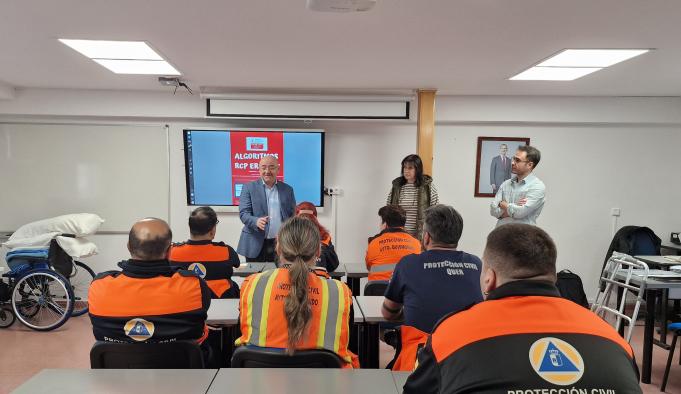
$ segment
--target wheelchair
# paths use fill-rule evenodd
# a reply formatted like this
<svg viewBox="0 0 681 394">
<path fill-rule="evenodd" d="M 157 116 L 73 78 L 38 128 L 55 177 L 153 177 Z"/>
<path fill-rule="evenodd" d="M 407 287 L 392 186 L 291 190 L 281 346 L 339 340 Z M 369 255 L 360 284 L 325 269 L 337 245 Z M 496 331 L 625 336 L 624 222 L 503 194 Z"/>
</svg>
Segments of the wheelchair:
<svg viewBox="0 0 681 394">
<path fill-rule="evenodd" d="M 39 331 L 48 331 L 60 327 L 72 316 L 82 315 L 88 312 L 87 295 L 88 287 L 96 274 L 85 264 L 74 260 L 61 249 L 56 241 L 52 240 L 49 248 L 15 250 L 7 254 L 6 260 L 10 269 L 9 273 L 3 274 L 0 280 L 0 328 L 10 327 L 16 318 L 29 328 Z"/>
</svg>

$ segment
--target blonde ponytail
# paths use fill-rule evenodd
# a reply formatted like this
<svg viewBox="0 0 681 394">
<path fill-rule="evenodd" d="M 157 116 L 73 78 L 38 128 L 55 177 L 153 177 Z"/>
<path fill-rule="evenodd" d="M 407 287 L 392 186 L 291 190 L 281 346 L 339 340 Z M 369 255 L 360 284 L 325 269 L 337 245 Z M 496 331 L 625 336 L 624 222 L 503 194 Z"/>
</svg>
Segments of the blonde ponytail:
<svg viewBox="0 0 681 394">
<path fill-rule="evenodd" d="M 292 264 L 289 270 L 291 289 L 285 300 L 284 306 L 285 314 L 288 325 L 288 331 L 287 354 L 293 354 L 297 345 L 301 342 L 307 331 L 312 315 L 312 310 L 309 299 L 308 281 L 309 265 L 313 263 L 319 251 L 320 245 L 320 237 L 318 228 L 308 219 L 297 216 L 286 221 L 279 230 L 277 245 L 280 260 Z"/>
</svg>

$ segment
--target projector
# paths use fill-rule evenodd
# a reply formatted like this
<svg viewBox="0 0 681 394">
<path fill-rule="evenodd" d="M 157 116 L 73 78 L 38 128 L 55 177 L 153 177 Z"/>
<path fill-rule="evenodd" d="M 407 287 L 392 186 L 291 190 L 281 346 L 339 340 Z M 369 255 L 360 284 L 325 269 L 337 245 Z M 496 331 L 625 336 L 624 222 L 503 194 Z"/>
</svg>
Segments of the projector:
<svg viewBox="0 0 681 394">
<path fill-rule="evenodd" d="M 314 11 L 325 12 L 361 12 L 370 10 L 375 4 L 377 0 L 307 0 L 307 8 Z"/>
</svg>

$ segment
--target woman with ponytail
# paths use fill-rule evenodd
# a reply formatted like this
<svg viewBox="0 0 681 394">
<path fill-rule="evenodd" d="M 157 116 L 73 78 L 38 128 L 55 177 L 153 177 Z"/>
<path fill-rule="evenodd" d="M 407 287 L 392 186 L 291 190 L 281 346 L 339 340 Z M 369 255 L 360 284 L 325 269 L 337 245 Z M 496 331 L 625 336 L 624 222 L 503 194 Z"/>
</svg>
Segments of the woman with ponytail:
<svg viewBox="0 0 681 394">
<path fill-rule="evenodd" d="M 244 282 L 241 288 L 240 309 L 240 323 L 242 335 L 236 341 L 237 346 L 242 345 L 281 349 L 289 354 L 294 354 L 296 350 L 313 349 L 325 349 L 336 353 L 344 362 L 347 368 L 359 368 L 357 356 L 350 352 L 348 348 L 352 296 L 348 287 L 339 281 L 316 274 L 314 270 L 315 263 L 320 255 L 320 234 L 316 225 L 308 219 L 296 215 L 285 222 L 279 230 L 276 249 L 282 267 L 249 276 Z"/>
</svg>

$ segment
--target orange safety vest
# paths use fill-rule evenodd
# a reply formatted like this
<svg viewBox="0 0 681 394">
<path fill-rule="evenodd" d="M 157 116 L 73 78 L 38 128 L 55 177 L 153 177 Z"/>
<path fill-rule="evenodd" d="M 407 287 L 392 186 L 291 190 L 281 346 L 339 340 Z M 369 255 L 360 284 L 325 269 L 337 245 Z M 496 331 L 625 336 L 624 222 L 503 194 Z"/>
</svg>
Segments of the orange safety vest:
<svg viewBox="0 0 681 394">
<path fill-rule="evenodd" d="M 369 243 L 365 258 L 366 265 L 369 272 L 368 276 L 368 280 L 390 280 L 393 272 L 398 262 L 405 256 L 411 254 L 419 254 L 421 251 L 421 245 L 420 241 L 409 234 L 402 228 L 386 228 L 377 235 L 369 239 Z"/>
<path fill-rule="evenodd" d="M 289 269 L 279 268 L 248 276 L 242 285 L 240 301 L 240 326 L 242 334 L 235 342 L 236 346 L 245 345 L 283 349 L 287 348 L 288 330 L 284 307 L 285 299 L 291 287 Z M 358 357 L 348 350 L 350 319 L 350 311 L 352 304 L 352 294 L 347 285 L 339 281 L 318 276 L 311 271 L 308 276 L 309 290 L 309 299 L 312 309 L 312 315 L 307 332 L 302 341 L 296 348 L 301 350 L 308 349 L 324 349 L 334 352 L 346 363 L 344 368 L 359 368 Z"/>
<path fill-rule="evenodd" d="M 403 325 L 400 327 L 401 341 L 401 350 L 392 368 L 393 371 L 413 371 L 416 367 L 418 349 L 427 342 L 428 334 L 412 326 Z"/>
<path fill-rule="evenodd" d="M 239 266 L 239 259 L 237 254 L 232 248 L 221 242 L 217 243 L 208 241 L 191 241 L 173 244 L 168 258 L 172 266 L 195 272 L 197 275 L 205 280 L 214 295 L 213 298 L 221 298 L 232 286 L 231 277 L 233 273 L 233 268 Z M 233 297 L 236 298 L 236 292 Z"/>
</svg>

